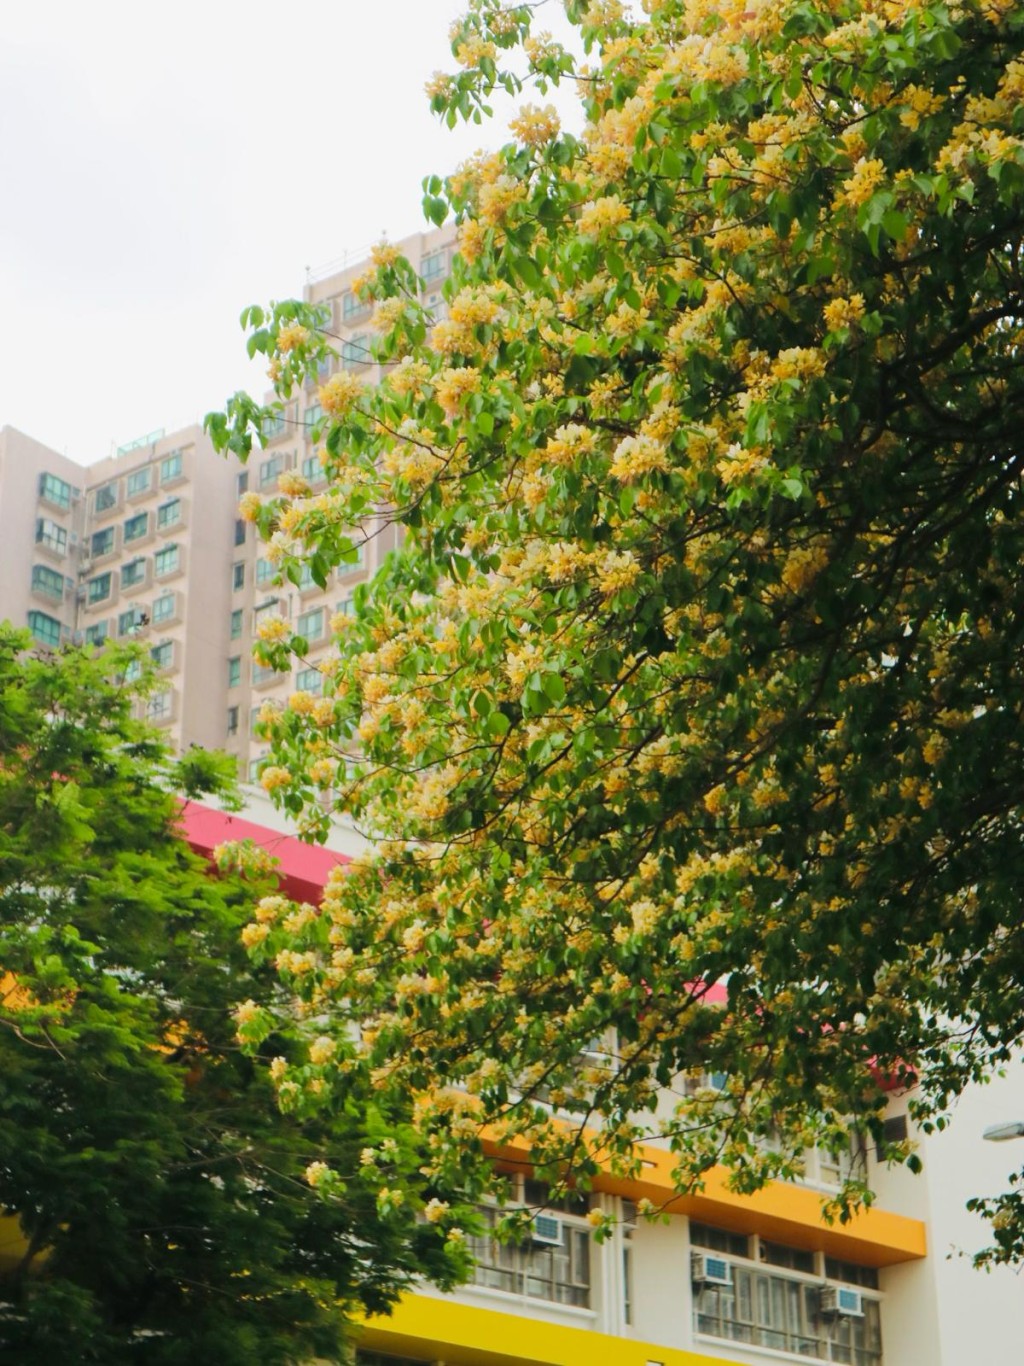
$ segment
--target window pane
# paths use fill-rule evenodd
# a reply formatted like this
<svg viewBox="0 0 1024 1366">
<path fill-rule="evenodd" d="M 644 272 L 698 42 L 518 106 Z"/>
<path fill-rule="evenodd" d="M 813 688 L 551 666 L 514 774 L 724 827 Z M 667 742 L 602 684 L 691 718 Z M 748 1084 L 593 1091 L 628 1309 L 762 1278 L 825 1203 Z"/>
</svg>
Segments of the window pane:
<svg viewBox="0 0 1024 1366">
<path fill-rule="evenodd" d="M 112 552 L 114 546 L 114 527 L 109 527 L 93 534 L 91 540 L 91 552 L 94 557 L 100 557 Z"/>
<path fill-rule="evenodd" d="M 145 535 L 148 529 L 148 513 L 143 512 L 125 521 L 123 534 L 125 543 L 139 538 Z"/>
<path fill-rule="evenodd" d="M 56 646 L 60 643 L 61 629 L 61 622 L 39 611 L 29 611 L 28 616 L 28 623 L 29 629 L 37 641 L 48 646 Z"/>
<path fill-rule="evenodd" d="M 116 506 L 118 501 L 118 486 L 116 481 L 97 489 L 93 495 L 94 509 L 98 514 Z"/>
<path fill-rule="evenodd" d="M 32 567 L 31 584 L 33 591 L 40 593 L 60 603 L 64 599 L 64 577 L 62 573 L 47 566 L 38 565 Z"/>
<path fill-rule="evenodd" d="M 94 604 L 105 600 L 110 597 L 112 586 L 112 574 L 109 572 L 96 576 L 88 581 L 88 603 Z"/>
<path fill-rule="evenodd" d="M 42 518 L 37 521 L 36 542 L 62 554 L 65 552 L 67 543 L 67 533 L 66 529 L 49 519 Z"/>
<path fill-rule="evenodd" d="M 175 451 L 161 461 L 160 472 L 161 483 L 167 483 L 181 476 L 183 467 L 183 457 L 181 451 Z"/>
<path fill-rule="evenodd" d="M 70 507 L 72 492 L 72 488 L 69 483 L 52 474 L 45 473 L 40 476 L 39 492 L 41 497 L 61 508 L 66 510 Z"/>
<path fill-rule="evenodd" d="M 176 601 L 175 594 L 172 592 L 161 595 L 154 600 L 152 610 L 152 619 L 154 623 L 162 622 L 172 617 L 175 613 Z"/>
</svg>

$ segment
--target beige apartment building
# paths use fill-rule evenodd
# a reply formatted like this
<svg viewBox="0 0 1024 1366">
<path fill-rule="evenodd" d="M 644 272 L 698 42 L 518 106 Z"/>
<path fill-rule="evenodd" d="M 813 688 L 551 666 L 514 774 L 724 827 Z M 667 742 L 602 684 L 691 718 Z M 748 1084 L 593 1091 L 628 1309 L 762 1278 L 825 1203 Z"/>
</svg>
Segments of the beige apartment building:
<svg viewBox="0 0 1024 1366">
<path fill-rule="evenodd" d="M 358 563 L 335 570 L 323 590 L 308 575 L 299 586 L 280 582 L 263 544 L 250 534 L 236 546 L 231 570 L 232 592 L 227 673 L 229 689 L 226 734 L 221 743 L 238 756 L 242 777 L 254 782 L 268 746 L 253 734 L 262 703 L 268 700 L 282 705 L 293 691 L 321 692 L 322 682 L 317 666 L 330 643 L 329 621 L 335 613 L 352 611 L 354 590 L 374 573 L 395 544 L 394 531 L 368 536 Z M 336 370 L 346 369 L 373 381 L 381 372 L 372 359 L 371 307 L 352 293 L 351 282 L 366 268 L 363 261 L 349 267 L 322 273 L 306 285 L 304 299 L 327 308 L 327 329 L 335 338 L 337 357 L 290 402 L 273 428 L 265 433 L 266 448 L 252 456 L 247 469 L 239 475 L 237 490 L 272 493 L 282 472 L 297 469 L 317 492 L 326 484 L 310 431 L 322 415 L 316 391 Z M 454 233 L 447 227 L 412 236 L 395 243 L 424 281 L 423 299 L 436 319 L 445 315 L 442 287 L 450 271 Z M 261 667 L 251 659 L 252 642 L 261 617 L 283 615 L 310 644 L 309 655 L 287 674 Z"/>
<path fill-rule="evenodd" d="M 329 268 L 309 279 L 303 297 L 325 307 L 337 355 L 264 433 L 265 449 L 254 452 L 247 467 L 218 455 L 199 426 L 141 437 L 95 465 L 83 466 L 9 427 L 0 432 L 0 616 L 29 628 L 42 648 L 129 638 L 145 642 L 158 671 L 158 686 L 148 701 L 147 714 L 176 747 L 222 747 L 237 756 L 241 778 L 254 781 L 267 747 L 252 731 L 261 706 L 268 699 L 282 704 L 294 690 L 321 691 L 317 664 L 329 645 L 329 620 L 337 612 L 351 611 L 355 588 L 374 573 L 394 542 L 394 532 L 368 538 L 358 563 L 335 571 L 324 590 L 308 578 L 297 587 L 281 581 L 252 529 L 237 517 L 238 499 L 247 488 L 270 494 L 285 470 L 299 470 L 316 490 L 326 484 L 310 430 L 321 415 L 316 389 L 337 369 L 353 370 L 371 381 L 380 373 L 372 358 L 371 307 L 352 293 L 351 283 L 366 266 L 363 259 L 342 269 Z M 454 234 L 448 227 L 410 236 L 396 244 L 424 280 L 423 300 L 437 318 L 444 314 L 442 287 L 450 269 Z M 287 674 L 264 669 L 250 658 L 255 632 L 263 615 L 283 615 L 310 643 L 310 655 Z"/>
<path fill-rule="evenodd" d="M 224 661 L 227 649 L 231 547 L 235 535 L 237 464 L 219 458 L 199 426 L 170 434 L 154 433 L 119 449 L 115 456 L 85 467 L 9 427 L 0 433 L 0 615 L 28 628 L 43 649 L 135 638 L 147 645 L 159 675 L 145 712 L 177 748 L 223 744 L 227 693 Z"/>
</svg>

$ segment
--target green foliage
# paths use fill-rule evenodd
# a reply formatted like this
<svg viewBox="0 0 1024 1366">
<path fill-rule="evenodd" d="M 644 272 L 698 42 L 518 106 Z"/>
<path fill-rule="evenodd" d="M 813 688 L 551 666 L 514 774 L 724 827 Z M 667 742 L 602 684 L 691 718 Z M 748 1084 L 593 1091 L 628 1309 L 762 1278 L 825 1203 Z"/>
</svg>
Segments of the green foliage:
<svg viewBox="0 0 1024 1366">
<path fill-rule="evenodd" d="M 452 43 L 460 71 L 431 83 L 433 106 L 449 122 L 481 113 L 492 90 L 576 77 L 588 124 L 581 138 L 559 133 L 553 110 L 523 109 L 511 145 L 426 186 L 428 217 L 455 216 L 459 243 L 445 319 L 432 326 L 408 263 L 382 247 L 362 291 L 378 302 L 384 379 L 373 391 L 337 377 L 322 389 L 330 493 L 314 499 L 298 487 L 248 507 L 284 567 L 338 564 L 369 508 L 387 509 L 405 537 L 340 630 L 329 701 L 271 718 L 277 792 L 316 827 L 325 789 L 379 844 L 330 897 L 325 918 L 271 936 L 297 993 L 332 1005 L 344 1085 L 418 1094 L 417 1124 L 434 1141 L 431 1178 L 450 1177 L 493 1136 L 529 1143 L 539 1164 L 586 1182 L 602 1163 L 636 1171 L 636 1143 L 653 1134 L 676 1151 L 679 1187 L 692 1188 L 721 1160 L 740 1189 L 798 1169 L 804 1147 L 840 1148 L 850 1120 L 880 1139 L 886 1077 L 918 1082 L 912 1108 L 924 1121 L 1009 1057 L 1024 1036 L 1024 939 L 1020 931 L 1022 554 L 1020 429 L 1024 415 L 1024 11 L 1007 0 L 849 0 L 734 6 L 654 0 L 634 19 L 614 0 L 571 5 L 594 65 L 582 72 L 558 45 L 531 31 L 531 10 L 476 0 Z M 256 335 L 276 349 L 283 398 L 330 345 L 298 305 Z M 239 404 L 210 427 L 218 442 L 247 425 Z M 721 1091 L 680 1086 L 705 1069 L 729 1076 Z M 287 631 L 262 656 L 287 667 Z M 842 1218 L 866 1192 L 851 1185 L 835 1207 Z M 890 1158 L 918 1162 L 908 1146 L 889 1145 Z M 544 1098 L 572 1122 L 551 1122 Z"/>
<path fill-rule="evenodd" d="M 283 1004 L 276 973 L 251 963 L 239 939 L 255 898 L 274 883 L 249 850 L 247 880 L 227 868 L 218 878 L 192 853 L 176 829 L 180 798 L 223 788 L 224 757 L 191 752 L 174 762 L 156 735 L 134 717 L 144 685 L 119 682 L 133 653 L 67 651 L 38 660 L 27 654 L 28 637 L 0 627 L 0 1209 L 17 1216 L 24 1239 L 0 1250 L 0 1357 L 30 1366 L 183 1361 L 297 1363 L 342 1351 L 349 1312 L 385 1309 L 413 1275 L 423 1271 L 445 1281 L 460 1274 L 458 1254 L 432 1226 L 410 1228 L 377 1206 L 378 1182 L 363 1179 L 362 1150 L 394 1134 L 393 1167 L 415 1167 L 416 1147 L 393 1106 L 284 1117 L 274 1102 L 268 1058 L 301 1063 L 306 1050 L 274 1030 L 257 1057 L 243 1055 L 236 1038 L 236 1003 L 273 1012 Z M 343 1178 L 329 1191 L 314 1190 L 307 1167 L 326 1153 Z"/>
</svg>

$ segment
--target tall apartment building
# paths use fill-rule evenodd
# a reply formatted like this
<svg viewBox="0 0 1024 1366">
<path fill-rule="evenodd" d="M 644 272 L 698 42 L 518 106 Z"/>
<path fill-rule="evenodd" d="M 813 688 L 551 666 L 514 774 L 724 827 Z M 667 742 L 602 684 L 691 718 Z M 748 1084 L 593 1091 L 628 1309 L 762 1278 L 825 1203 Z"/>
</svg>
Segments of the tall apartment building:
<svg viewBox="0 0 1024 1366">
<path fill-rule="evenodd" d="M 316 666 L 330 642 L 329 623 L 334 613 L 351 611 L 354 588 L 373 575 L 396 540 L 391 528 L 368 537 L 356 564 L 336 569 L 323 590 L 308 575 L 299 586 L 277 583 L 276 568 L 265 554 L 265 546 L 240 527 L 231 565 L 232 598 L 227 671 L 229 690 L 225 746 L 239 757 L 240 774 L 254 781 L 267 746 L 254 736 L 253 728 L 264 701 L 283 703 L 293 691 L 321 692 L 322 680 Z M 371 382 L 380 374 L 371 354 L 373 339 L 370 323 L 372 307 L 352 293 L 351 282 L 366 266 L 362 263 L 315 279 L 305 288 L 305 299 L 326 310 L 328 330 L 337 336 L 337 359 L 308 382 L 301 394 L 289 402 L 278 421 L 265 433 L 266 449 L 252 456 L 248 468 L 238 476 L 237 491 L 273 492 L 283 471 L 298 470 L 316 493 L 327 485 L 311 431 L 322 415 L 316 389 L 337 369 L 349 370 Z M 396 244 L 424 280 L 424 302 L 436 319 L 444 315 L 442 287 L 451 267 L 453 232 L 447 227 L 406 238 Z M 251 661 L 254 633 L 263 616 L 284 615 L 310 645 L 309 655 L 289 673 L 277 673 Z"/>
<path fill-rule="evenodd" d="M 0 437 L 0 615 L 29 628 L 40 646 L 53 649 L 70 642 L 100 644 L 109 639 L 135 639 L 147 644 L 158 673 L 158 685 L 148 701 L 147 715 L 178 747 L 223 745 L 228 690 L 225 667 L 229 628 L 231 546 L 235 534 L 237 465 L 219 458 L 198 426 L 168 435 L 155 433 L 120 449 L 116 455 L 90 466 L 80 465 L 6 426 Z"/>
<path fill-rule="evenodd" d="M 217 455 L 200 427 L 144 437 L 95 464 L 83 466 L 9 427 L 0 430 L 0 616 L 29 627 L 42 647 L 132 637 L 147 643 L 161 680 L 148 705 L 148 717 L 178 746 L 223 747 L 238 757 L 240 777 L 254 781 L 267 747 L 254 737 L 253 726 L 265 699 L 282 702 L 295 690 L 320 691 L 321 679 L 315 665 L 328 645 L 330 616 L 351 609 L 354 587 L 371 576 L 395 541 L 393 531 L 370 539 L 358 563 L 334 572 L 325 590 L 308 579 L 298 586 L 282 584 L 253 531 L 237 517 L 238 498 L 248 488 L 271 493 L 283 471 L 298 469 L 316 491 L 326 483 L 310 430 L 321 415 L 316 389 L 338 368 L 355 371 L 371 382 L 379 372 L 371 357 L 370 307 L 352 292 L 351 283 L 365 265 L 361 262 L 309 282 L 304 296 L 326 310 L 338 354 L 264 434 L 265 450 L 254 452 L 248 467 Z M 265 669 L 250 658 L 254 635 L 263 614 L 284 615 L 310 643 L 310 655 L 287 675 Z M 441 289 L 450 269 L 453 233 L 446 228 L 415 235 L 397 244 L 425 280 L 424 302 L 439 318 L 445 309 Z"/>
</svg>

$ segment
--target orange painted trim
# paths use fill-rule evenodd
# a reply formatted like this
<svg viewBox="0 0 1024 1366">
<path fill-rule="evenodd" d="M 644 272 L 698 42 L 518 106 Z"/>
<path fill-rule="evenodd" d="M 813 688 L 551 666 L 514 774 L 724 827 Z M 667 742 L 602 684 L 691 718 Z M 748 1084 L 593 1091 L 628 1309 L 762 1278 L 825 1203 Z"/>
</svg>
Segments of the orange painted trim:
<svg viewBox="0 0 1024 1366">
<path fill-rule="evenodd" d="M 747 1196 L 728 1188 L 728 1170 L 718 1166 L 706 1174 L 704 1189 L 696 1194 L 678 1194 L 672 1175 L 673 1153 L 645 1144 L 638 1151 L 644 1167 L 638 1177 L 618 1177 L 605 1170 L 595 1178 L 594 1189 L 636 1201 L 647 1199 L 658 1209 L 743 1234 L 756 1234 L 770 1240 L 868 1266 L 881 1267 L 924 1258 L 927 1254 L 926 1226 L 922 1221 L 874 1207 L 862 1209 L 846 1224 L 827 1225 L 822 1218 L 823 1193 L 794 1183 L 773 1181 L 756 1193 Z M 485 1148 L 499 1161 L 521 1171 L 530 1167 L 526 1143 L 499 1144 L 485 1140 Z"/>
</svg>

